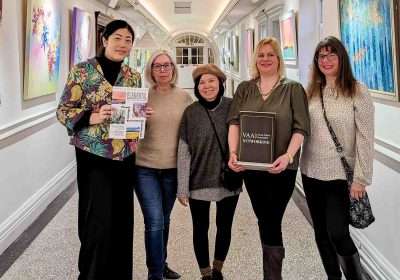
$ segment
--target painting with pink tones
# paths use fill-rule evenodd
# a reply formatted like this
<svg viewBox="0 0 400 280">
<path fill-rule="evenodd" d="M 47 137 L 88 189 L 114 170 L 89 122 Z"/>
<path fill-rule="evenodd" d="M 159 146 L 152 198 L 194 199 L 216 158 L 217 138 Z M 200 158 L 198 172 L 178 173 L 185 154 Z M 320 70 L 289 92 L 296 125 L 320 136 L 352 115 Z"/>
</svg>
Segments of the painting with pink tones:
<svg viewBox="0 0 400 280">
<path fill-rule="evenodd" d="M 70 65 L 71 67 L 76 64 L 83 61 L 87 60 L 91 56 L 92 56 L 94 51 L 94 47 L 92 37 L 94 31 L 90 13 L 89 13 L 78 8 L 74 7 L 72 14 L 72 32 L 70 54 Z"/>
<path fill-rule="evenodd" d="M 25 60 L 24 93 L 24 99 L 26 100 L 56 93 L 60 74 L 60 50 L 61 16 L 59 6 L 61 1 L 55 0 L 28 0 L 26 37 Z"/>
<path fill-rule="evenodd" d="M 280 19 L 280 26 L 281 44 L 283 59 L 286 61 L 297 61 L 297 50 L 296 21 L 295 12 L 291 11 L 284 15 Z"/>
</svg>

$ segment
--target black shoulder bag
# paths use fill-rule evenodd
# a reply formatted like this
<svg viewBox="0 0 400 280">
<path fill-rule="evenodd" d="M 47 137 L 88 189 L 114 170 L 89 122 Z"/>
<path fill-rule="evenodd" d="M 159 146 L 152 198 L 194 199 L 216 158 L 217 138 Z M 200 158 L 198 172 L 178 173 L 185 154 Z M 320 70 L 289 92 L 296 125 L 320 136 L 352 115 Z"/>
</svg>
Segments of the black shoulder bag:
<svg viewBox="0 0 400 280">
<path fill-rule="evenodd" d="M 207 109 L 205 108 L 204 108 L 206 112 L 211 124 L 218 143 L 221 154 L 223 160 L 221 174 L 220 178 L 223 186 L 228 190 L 231 191 L 235 191 L 242 187 L 243 183 L 243 179 L 242 172 L 236 172 L 230 169 L 228 165 L 227 160 L 229 160 L 229 158 L 223 148 L 220 139 L 219 139 L 215 125 Z"/>
<path fill-rule="evenodd" d="M 358 200 L 350 196 L 349 218 L 349 222 L 353 227 L 361 229 L 365 228 L 375 221 L 375 220 L 367 193 L 365 192 L 364 196 Z M 323 113 L 324 118 L 331 136 L 336 148 L 337 153 L 338 153 L 343 167 L 346 175 L 346 179 L 349 187 L 349 192 L 353 181 L 353 177 L 354 173 L 344 155 L 344 150 L 327 118 L 323 98 L 322 87 L 321 90 L 321 101 Z"/>
</svg>

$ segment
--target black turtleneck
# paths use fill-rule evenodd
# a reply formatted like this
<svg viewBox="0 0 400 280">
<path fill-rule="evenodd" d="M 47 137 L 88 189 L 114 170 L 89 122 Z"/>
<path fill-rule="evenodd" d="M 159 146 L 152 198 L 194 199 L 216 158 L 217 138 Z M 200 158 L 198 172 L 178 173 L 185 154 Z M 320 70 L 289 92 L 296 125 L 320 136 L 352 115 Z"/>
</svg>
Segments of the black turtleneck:
<svg viewBox="0 0 400 280">
<path fill-rule="evenodd" d="M 101 67 L 104 74 L 104 76 L 108 82 L 112 85 L 114 85 L 116 81 L 121 69 L 121 65 L 123 61 L 117 62 L 110 60 L 103 55 L 101 56 L 97 56 L 96 59 L 99 63 Z"/>
</svg>

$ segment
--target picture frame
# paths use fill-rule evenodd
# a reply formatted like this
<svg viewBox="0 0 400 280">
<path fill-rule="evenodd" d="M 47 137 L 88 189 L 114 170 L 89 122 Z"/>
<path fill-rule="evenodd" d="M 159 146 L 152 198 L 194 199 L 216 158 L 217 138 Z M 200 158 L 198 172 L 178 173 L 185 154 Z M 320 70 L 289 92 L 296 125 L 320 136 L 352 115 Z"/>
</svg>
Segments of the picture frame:
<svg viewBox="0 0 400 280">
<path fill-rule="evenodd" d="M 57 93 L 58 84 L 60 77 L 60 62 L 61 58 L 60 54 L 61 44 L 61 19 L 60 4 L 58 0 L 29 0 L 27 7 L 25 54 L 24 67 L 24 90 L 23 99 L 27 100 Z"/>
<path fill-rule="evenodd" d="M 0 0 L 0 22 L 1 24 L 2 17 L 2 13 L 3 9 L 2 6 L 2 0 Z"/>
<path fill-rule="evenodd" d="M 397 54 L 399 47 L 399 28 L 398 15 L 394 12 L 395 0 L 378 0 L 374 1 L 362 0 L 357 1 L 339 0 L 339 25 L 340 37 L 348 52 L 353 72 L 357 80 L 363 83 L 367 86 L 373 97 L 381 98 L 387 100 L 399 102 L 399 66 Z"/>
<path fill-rule="evenodd" d="M 296 65 L 298 56 L 297 41 L 297 34 L 296 13 L 292 10 L 279 17 L 279 22 L 280 36 L 282 52 L 283 59 L 285 62 L 285 64 L 289 64 Z"/>
<path fill-rule="evenodd" d="M 91 17 L 91 13 L 87 12 L 76 7 L 74 7 L 72 11 L 71 20 L 71 25 L 70 60 L 70 68 L 78 63 L 86 60 L 93 55 L 93 32 L 94 28 L 93 23 Z"/>
<path fill-rule="evenodd" d="M 235 72 L 239 72 L 239 36 L 235 35 L 232 35 L 232 55 L 233 61 L 232 67 Z"/>
<path fill-rule="evenodd" d="M 245 40 L 246 44 L 245 48 L 246 54 L 246 58 L 248 66 L 250 66 L 252 60 L 253 52 L 254 54 L 255 40 L 255 30 L 252 28 L 248 28 L 250 29 L 246 29 L 245 34 L 246 38 Z"/>
</svg>

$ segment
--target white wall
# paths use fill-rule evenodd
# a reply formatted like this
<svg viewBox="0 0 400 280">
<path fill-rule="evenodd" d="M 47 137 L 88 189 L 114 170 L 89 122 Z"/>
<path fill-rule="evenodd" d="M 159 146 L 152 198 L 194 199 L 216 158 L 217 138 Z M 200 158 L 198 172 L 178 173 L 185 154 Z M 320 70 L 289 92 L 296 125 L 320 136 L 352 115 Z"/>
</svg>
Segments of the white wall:
<svg viewBox="0 0 400 280">
<path fill-rule="evenodd" d="M 94 25 L 94 11 L 98 10 L 118 18 L 119 14 L 107 8 L 102 4 L 93 0 L 67 0 L 59 1 L 61 8 L 62 37 L 60 78 L 57 94 L 27 101 L 23 101 L 23 79 L 25 28 L 25 21 L 24 16 L 26 8 L 24 0 L 3 0 L 3 16 L 0 26 L 0 168 L 0 254 L 25 230 L 57 195 L 74 181 L 75 173 L 74 150 L 68 143 L 66 131 L 55 119 L 55 110 L 65 82 L 69 66 L 70 18 L 70 11 L 74 5 L 89 12 L 93 15 L 92 21 Z M 138 35 L 142 34 L 144 30 L 136 29 Z"/>
</svg>

